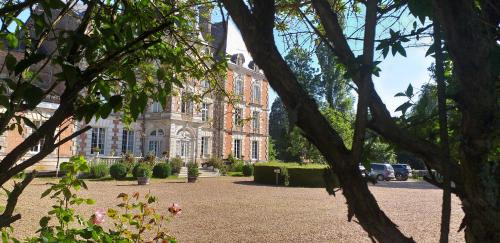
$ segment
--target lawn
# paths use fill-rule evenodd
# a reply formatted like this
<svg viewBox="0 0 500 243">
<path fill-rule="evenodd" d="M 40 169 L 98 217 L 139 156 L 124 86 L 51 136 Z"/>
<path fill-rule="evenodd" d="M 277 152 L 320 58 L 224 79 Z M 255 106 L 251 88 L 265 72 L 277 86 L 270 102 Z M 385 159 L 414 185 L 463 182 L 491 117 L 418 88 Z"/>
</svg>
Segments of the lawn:
<svg viewBox="0 0 500 243">
<path fill-rule="evenodd" d="M 329 196 L 323 188 L 299 188 L 255 185 L 250 177 L 221 177 L 217 178 L 199 178 L 198 183 L 185 183 L 183 179 L 152 180 L 149 186 L 137 186 L 135 181 L 97 181 L 87 180 L 89 190 L 81 192 L 82 196 L 96 199 L 97 203 L 87 208 L 76 209 L 88 217 L 95 209 L 111 207 L 117 204 L 116 196 L 121 192 L 131 193 L 138 191 L 143 194 L 150 192 L 160 198 L 160 212 L 167 213 L 167 207 L 174 202 L 181 204 L 183 212 L 169 224 L 170 232 L 176 236 L 180 242 L 370 242 L 365 232 L 354 222 L 347 222 L 347 210 L 344 197 L 339 192 L 336 197 Z M 407 235 L 412 237 L 418 242 L 437 242 L 439 238 L 441 191 L 423 182 L 383 182 L 378 185 L 370 187 L 381 206 L 394 221 Z M 52 202 L 46 198 L 40 199 L 40 195 L 48 186 L 49 179 L 36 179 L 23 193 L 18 210 L 24 217 L 15 224 L 15 235 L 20 236 L 29 236 L 36 231 L 39 218 L 49 209 Z M 463 232 L 456 233 L 463 215 L 457 198 L 453 198 L 452 220 L 450 242 L 463 242 Z"/>
</svg>

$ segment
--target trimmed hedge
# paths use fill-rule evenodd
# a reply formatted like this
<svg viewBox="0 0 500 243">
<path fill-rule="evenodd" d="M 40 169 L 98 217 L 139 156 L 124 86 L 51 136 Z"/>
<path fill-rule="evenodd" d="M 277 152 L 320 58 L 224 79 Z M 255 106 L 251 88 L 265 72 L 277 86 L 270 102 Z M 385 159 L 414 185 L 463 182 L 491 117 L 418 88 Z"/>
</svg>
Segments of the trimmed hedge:
<svg viewBox="0 0 500 243">
<path fill-rule="evenodd" d="M 110 174 L 113 179 L 117 180 L 121 180 L 125 179 L 127 175 L 128 169 L 126 165 L 122 163 L 116 163 L 110 166 Z"/>
<path fill-rule="evenodd" d="M 254 172 L 254 169 L 252 164 L 245 164 L 242 169 L 243 175 L 246 176 L 252 176 Z"/>
<path fill-rule="evenodd" d="M 171 175 L 171 168 L 169 164 L 167 163 L 157 163 L 153 168 L 153 177 L 158 178 L 166 178 Z"/>
<path fill-rule="evenodd" d="M 288 182 L 288 186 L 301 187 L 326 187 L 324 177 L 326 165 L 313 164 L 305 165 L 300 165 L 296 163 L 282 163 L 273 162 L 269 163 L 256 163 L 254 166 L 254 181 L 258 183 L 276 185 L 276 175 L 273 170 L 278 169 L 282 170 L 286 169 L 287 173 L 280 173 L 278 182 L 281 186 Z M 336 179 L 334 178 L 336 184 L 338 184 Z M 287 176 L 283 176 L 283 174 L 288 174 Z"/>
<path fill-rule="evenodd" d="M 144 163 L 137 163 L 134 167 L 132 171 L 134 178 L 143 177 L 145 177 L 150 178 L 152 174 L 152 170 L 150 166 L 148 164 Z"/>
</svg>

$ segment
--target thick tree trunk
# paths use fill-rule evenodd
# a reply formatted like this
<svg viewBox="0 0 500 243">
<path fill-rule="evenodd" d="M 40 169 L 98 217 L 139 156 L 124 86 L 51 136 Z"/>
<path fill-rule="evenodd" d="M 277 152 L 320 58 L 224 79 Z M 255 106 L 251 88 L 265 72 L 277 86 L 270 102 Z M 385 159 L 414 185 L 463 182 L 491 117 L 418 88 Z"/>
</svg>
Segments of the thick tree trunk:
<svg viewBox="0 0 500 243">
<path fill-rule="evenodd" d="M 494 139 L 499 133 L 499 122 L 498 91 L 494 85 L 500 83 L 498 73 L 498 62 L 493 61 L 498 55 L 499 48 L 497 43 L 500 14 L 497 9 L 500 5 L 497 1 L 444 0 L 436 2 L 436 15 L 443 28 L 446 47 L 453 62 L 455 79 L 460 90 L 454 97 L 462 113 L 460 152 L 460 165 L 463 176 L 464 194 L 461 198 L 465 215 L 465 233 L 467 242 L 500 242 L 500 178 L 500 166 L 498 162 L 488 161 L 488 153 L 498 145 Z"/>
<path fill-rule="evenodd" d="M 254 1 L 254 7 L 251 14 L 243 1 L 223 0 L 224 5 L 240 30 L 243 38 L 256 63 L 263 69 L 270 84 L 279 95 L 289 112 L 291 121 L 302 129 L 310 142 L 314 144 L 325 157 L 331 167 L 339 176 L 345 196 L 348 202 L 350 212 L 349 216 L 355 215 L 363 228 L 380 242 L 412 242 L 411 238 L 404 236 L 393 222 L 389 219 L 379 207 L 375 199 L 368 189 L 366 182 L 361 176 L 356 164 L 351 163 L 352 158 L 350 152 L 345 146 L 340 136 L 331 126 L 324 116 L 320 113 L 316 104 L 301 87 L 290 69 L 281 56 L 275 45 L 273 37 L 274 15 L 274 1 L 268 0 Z"/>
</svg>

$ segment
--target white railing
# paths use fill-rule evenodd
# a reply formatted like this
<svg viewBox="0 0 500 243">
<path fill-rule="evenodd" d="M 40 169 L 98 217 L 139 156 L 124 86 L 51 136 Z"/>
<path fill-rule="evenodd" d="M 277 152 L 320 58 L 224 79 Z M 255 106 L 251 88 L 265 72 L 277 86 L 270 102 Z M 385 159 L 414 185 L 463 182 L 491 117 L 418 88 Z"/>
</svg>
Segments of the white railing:
<svg viewBox="0 0 500 243">
<path fill-rule="evenodd" d="M 110 166 L 113 164 L 120 162 L 124 158 L 121 156 L 104 156 L 98 155 L 100 156 L 96 156 L 88 157 L 87 160 L 89 165 L 100 163 L 104 163 Z M 134 157 L 135 162 L 136 161 L 138 161 L 143 158 L 141 157 Z"/>
</svg>

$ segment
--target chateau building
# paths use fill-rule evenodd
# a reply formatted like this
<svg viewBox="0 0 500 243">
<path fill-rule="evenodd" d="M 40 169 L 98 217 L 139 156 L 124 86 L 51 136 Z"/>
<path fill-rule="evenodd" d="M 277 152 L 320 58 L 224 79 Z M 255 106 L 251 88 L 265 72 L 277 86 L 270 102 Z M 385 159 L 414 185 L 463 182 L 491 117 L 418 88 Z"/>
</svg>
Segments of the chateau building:
<svg viewBox="0 0 500 243">
<path fill-rule="evenodd" d="M 225 79 L 217 81 L 224 87 L 225 92 L 210 91 L 210 80 L 193 80 L 182 88 L 177 88 L 172 92 L 176 94 L 167 98 L 166 107 L 162 107 L 159 102 L 150 102 L 147 110 L 139 116 L 137 121 L 129 125 L 122 124 L 120 114 L 114 114 L 106 119 L 93 120 L 88 124 L 81 123 L 80 126 L 90 125 L 92 129 L 81 135 L 77 140 L 77 153 L 87 156 L 99 155 L 106 156 L 118 156 L 126 153 L 130 153 L 136 156 L 153 155 L 166 158 L 180 157 L 185 163 L 192 162 L 201 163 L 212 157 L 226 158 L 231 155 L 249 162 L 264 161 L 268 160 L 268 97 L 269 87 L 266 78 L 254 62 L 245 58 L 249 53 L 231 53 L 225 48 L 225 53 L 231 55 Z M 226 42 L 235 40 L 234 35 L 240 34 L 229 24 L 225 36 L 216 36 L 216 40 Z M 215 34 L 219 34 L 222 23 L 211 26 Z M 194 95 L 202 96 L 202 102 L 195 102 L 190 99 Z M 229 47 L 225 43 L 224 48 Z"/>
<path fill-rule="evenodd" d="M 150 154 L 167 159 L 179 157 L 185 162 L 201 163 L 212 157 L 227 159 L 230 155 L 249 162 L 266 161 L 268 157 L 268 101 L 269 85 L 263 73 L 251 59 L 238 31 L 232 23 L 220 23 L 212 25 L 205 20 L 200 19 L 201 39 L 209 34 L 214 37 L 213 44 L 222 46 L 219 53 L 213 53 L 218 57 L 230 57 L 225 76 L 219 80 L 192 80 L 184 85 L 184 88 L 174 88 L 171 96 L 167 98 L 166 107 L 162 107 L 159 102 L 150 102 L 146 111 L 132 124 L 127 125 L 122 122 L 120 114 L 112 114 L 106 119 L 92 120 L 87 124 L 77 121 L 67 121 L 65 129 L 60 138 L 64 138 L 81 127 L 89 125 L 93 128 L 61 146 L 32 168 L 42 171 L 55 170 L 58 164 L 68 160 L 72 155 L 81 154 L 89 158 L 100 157 L 119 157 L 126 153 L 133 154 L 138 157 Z M 21 124 L 23 131 L 9 130 L 0 136 L 0 159 L 8 153 L 30 135 L 31 130 L 28 126 Z M 48 119 L 59 105 L 57 99 L 48 98 L 33 111 L 26 114 L 37 125 Z M 55 79 L 53 75 L 59 72 L 58 68 L 48 65 L 42 69 L 41 76 L 43 81 L 39 84 L 42 88 L 53 83 Z M 40 151 L 43 140 L 22 159 L 26 159 Z M 74 20 L 64 20 L 62 28 L 74 28 Z M 9 50 L 18 60 L 22 58 L 23 50 Z M 0 64 L 4 61 L 7 51 L 0 49 Z M 224 89 L 223 93 L 209 85 L 214 82 Z M 202 97 L 201 102 L 190 99 L 194 94 Z M 48 50 L 56 47 L 49 41 L 44 48 Z M 57 87 L 55 91 L 61 90 L 65 87 Z"/>
</svg>

